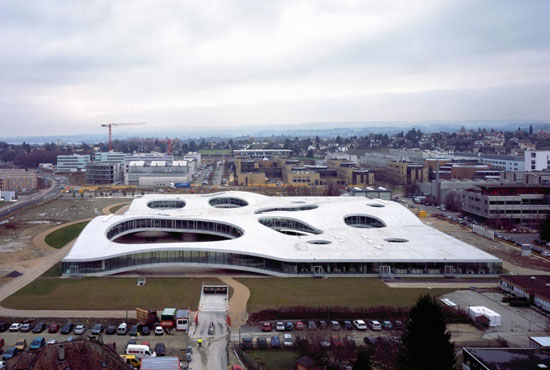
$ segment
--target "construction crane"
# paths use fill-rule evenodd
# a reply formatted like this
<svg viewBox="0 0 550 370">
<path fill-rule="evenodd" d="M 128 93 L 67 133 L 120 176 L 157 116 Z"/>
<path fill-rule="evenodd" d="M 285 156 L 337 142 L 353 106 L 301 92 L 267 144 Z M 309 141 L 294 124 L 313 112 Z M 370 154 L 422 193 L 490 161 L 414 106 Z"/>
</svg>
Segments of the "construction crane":
<svg viewBox="0 0 550 370">
<path fill-rule="evenodd" d="M 109 131 L 109 142 L 108 147 L 109 153 L 112 149 L 112 131 L 111 127 L 113 126 L 140 125 L 147 124 L 145 123 L 142 122 L 138 123 L 111 123 L 101 124 L 102 127 L 108 127 Z"/>
</svg>

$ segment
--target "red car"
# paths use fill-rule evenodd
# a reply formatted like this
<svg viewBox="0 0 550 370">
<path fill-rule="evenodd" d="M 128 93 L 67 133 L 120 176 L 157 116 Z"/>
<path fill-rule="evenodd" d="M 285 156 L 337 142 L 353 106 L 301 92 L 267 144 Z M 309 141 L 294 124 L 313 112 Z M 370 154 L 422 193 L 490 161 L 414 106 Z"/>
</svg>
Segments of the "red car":
<svg viewBox="0 0 550 370">
<path fill-rule="evenodd" d="M 48 328 L 48 332 L 51 333 L 57 333 L 60 329 L 60 325 L 58 324 L 51 324 Z"/>
<path fill-rule="evenodd" d="M 302 321 L 298 321 L 295 326 L 296 330 L 303 330 L 305 329 L 305 325 Z"/>
<path fill-rule="evenodd" d="M 269 322 L 264 322 L 262 325 L 262 331 L 265 332 L 271 332 L 273 328 L 272 324 Z"/>
</svg>

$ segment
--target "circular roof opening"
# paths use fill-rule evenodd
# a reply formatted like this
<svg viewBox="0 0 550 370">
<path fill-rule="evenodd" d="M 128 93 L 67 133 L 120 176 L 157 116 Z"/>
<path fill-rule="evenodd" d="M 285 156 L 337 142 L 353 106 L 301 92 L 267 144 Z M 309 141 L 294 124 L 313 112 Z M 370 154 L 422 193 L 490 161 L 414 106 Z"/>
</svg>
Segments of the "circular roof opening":
<svg viewBox="0 0 550 370">
<path fill-rule="evenodd" d="M 147 203 L 147 207 L 151 208 L 152 209 L 179 209 L 184 208 L 186 204 L 184 201 L 180 200 L 154 200 L 156 201 L 151 201 Z"/>
<path fill-rule="evenodd" d="M 306 242 L 309 244 L 320 245 L 332 244 L 331 243 L 333 242 L 326 240 L 311 240 Z"/>
<path fill-rule="evenodd" d="M 385 205 L 377 203 L 369 203 L 366 205 L 372 207 L 377 208 L 381 208 L 385 207 Z"/>
<path fill-rule="evenodd" d="M 244 200 L 239 198 L 229 197 L 217 197 L 219 198 L 214 198 L 209 201 L 209 203 L 212 207 L 219 208 L 239 208 L 244 207 L 248 205 L 248 202 Z"/>
<path fill-rule="evenodd" d="M 289 212 L 298 211 L 303 211 L 310 210 L 318 208 L 318 205 L 312 204 L 304 204 L 306 205 L 298 206 L 285 206 L 281 207 L 265 208 L 255 211 L 256 214 L 281 211 Z"/>
<path fill-rule="evenodd" d="M 392 243 L 404 243 L 409 241 L 407 239 L 399 238 L 386 238 L 385 241 Z"/>
<path fill-rule="evenodd" d="M 381 228 L 386 227 L 385 223 L 379 219 L 372 216 L 361 214 L 357 214 L 353 215 L 350 215 L 344 218 L 344 221 L 348 226 L 356 228 Z"/>
</svg>

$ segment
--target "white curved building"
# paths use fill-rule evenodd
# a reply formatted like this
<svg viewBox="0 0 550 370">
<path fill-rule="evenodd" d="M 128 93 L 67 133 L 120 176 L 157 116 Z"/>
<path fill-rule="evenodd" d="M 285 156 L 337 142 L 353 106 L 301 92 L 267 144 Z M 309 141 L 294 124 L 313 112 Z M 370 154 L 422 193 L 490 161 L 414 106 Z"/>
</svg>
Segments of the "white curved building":
<svg viewBox="0 0 550 370">
<path fill-rule="evenodd" d="M 152 273 L 171 273 L 228 269 L 278 276 L 400 276 L 497 275 L 501 273 L 502 260 L 424 224 L 410 211 L 396 202 L 358 197 L 271 197 L 245 192 L 223 192 L 214 194 L 174 195 L 146 195 L 133 201 L 124 215 L 97 216 L 85 228 L 62 263 L 63 273 L 67 275 L 105 275 L 142 270 Z"/>
</svg>

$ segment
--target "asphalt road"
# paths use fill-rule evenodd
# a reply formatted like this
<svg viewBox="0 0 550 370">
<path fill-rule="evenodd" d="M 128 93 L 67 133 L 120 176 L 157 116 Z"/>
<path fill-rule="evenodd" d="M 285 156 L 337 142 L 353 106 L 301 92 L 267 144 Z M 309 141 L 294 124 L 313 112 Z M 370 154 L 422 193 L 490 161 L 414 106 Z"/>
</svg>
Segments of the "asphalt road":
<svg viewBox="0 0 550 370">
<path fill-rule="evenodd" d="M 38 194 L 33 195 L 26 199 L 22 199 L 19 201 L 0 210 L 0 219 L 7 217 L 15 212 L 20 210 L 26 207 L 39 203 L 43 201 L 52 199 L 57 198 L 61 196 L 61 194 L 58 190 L 60 186 L 68 185 L 68 181 L 65 177 L 50 175 L 44 175 L 50 184 L 49 188 L 46 190 L 39 191 Z"/>
</svg>

